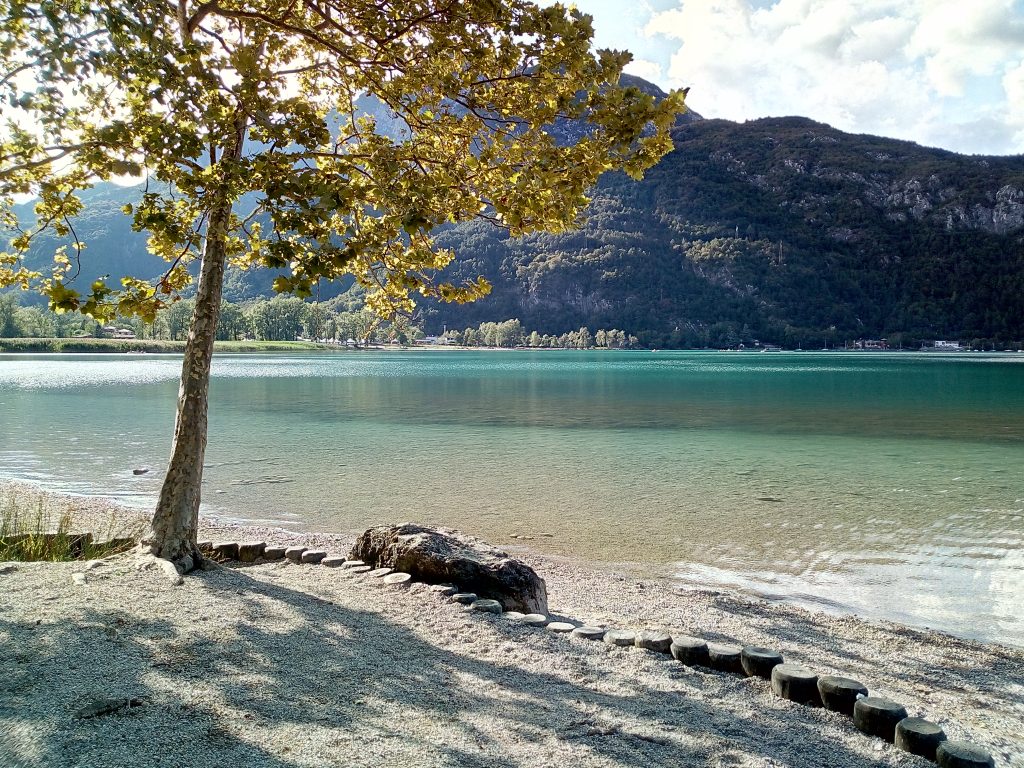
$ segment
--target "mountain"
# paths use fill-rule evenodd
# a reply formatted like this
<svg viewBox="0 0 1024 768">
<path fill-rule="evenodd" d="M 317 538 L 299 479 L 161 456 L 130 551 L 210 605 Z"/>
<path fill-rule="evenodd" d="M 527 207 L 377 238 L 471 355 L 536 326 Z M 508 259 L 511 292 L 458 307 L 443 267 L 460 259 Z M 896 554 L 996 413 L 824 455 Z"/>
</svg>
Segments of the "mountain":
<svg viewBox="0 0 1024 768">
<path fill-rule="evenodd" d="M 577 232 L 533 235 L 514 242 L 483 222 L 449 227 L 437 233 L 441 245 L 455 249 L 460 257 L 444 275 L 456 280 L 484 275 L 495 285 L 491 297 L 462 307 L 427 303 L 421 319 L 428 333 L 517 316 L 526 327 L 555 334 L 582 326 L 626 329 L 652 346 L 723 345 L 754 339 L 807 347 L 857 337 L 1021 339 L 1024 335 L 1024 157 L 965 156 L 880 137 L 848 134 L 801 117 L 772 118 L 740 123 L 687 116 L 673 128 L 675 149 L 638 184 L 621 174 L 606 174 L 593 191 L 593 201 Z M 75 225 L 80 237 L 91 244 L 83 259 L 83 280 L 99 274 L 159 274 L 163 263 L 145 253 L 144 237 L 132 231 L 119 209 L 136 191 L 102 184 L 87 193 L 87 216 Z M 271 275 L 231 273 L 226 292 L 233 300 L 269 293 Z M 44 264 L 53 240 L 37 244 L 30 260 Z M 659 96 L 657 87 L 633 77 L 631 83 Z M 323 290 L 322 299 L 338 294 L 344 285 Z M 577 126 L 559 126 L 568 141 Z"/>
<path fill-rule="evenodd" d="M 494 281 L 494 293 L 484 303 L 455 308 L 430 306 L 428 328 L 443 323 L 453 328 L 497 317 L 519 317 L 524 325 L 557 332 L 584 326 L 627 328 L 654 346 L 729 344 L 753 338 L 791 344 L 818 345 L 847 338 L 888 336 L 1020 339 L 1024 334 L 1024 157 L 969 157 L 885 138 L 851 135 L 801 117 L 764 119 L 740 124 L 721 120 L 696 120 L 673 130 L 675 149 L 638 184 L 619 174 L 606 175 L 596 187 L 586 221 L 577 232 L 509 240 L 489 227 L 473 223 L 443 232 L 441 242 L 468 257 L 456 270 L 461 277 L 482 273 Z"/>
</svg>

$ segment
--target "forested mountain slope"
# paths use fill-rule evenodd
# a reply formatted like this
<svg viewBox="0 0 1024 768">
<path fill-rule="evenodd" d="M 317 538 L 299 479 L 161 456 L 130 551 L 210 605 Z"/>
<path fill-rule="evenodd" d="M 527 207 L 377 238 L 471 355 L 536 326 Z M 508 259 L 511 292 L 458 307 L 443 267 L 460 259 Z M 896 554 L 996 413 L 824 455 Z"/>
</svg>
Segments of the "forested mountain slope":
<svg viewBox="0 0 1024 768">
<path fill-rule="evenodd" d="M 439 234 L 440 244 L 456 249 L 461 258 L 448 270 L 457 278 L 484 275 L 495 284 L 491 297 L 469 306 L 425 305 L 420 323 L 429 333 L 518 316 L 526 327 L 557 334 L 581 326 L 627 329 L 652 346 L 725 345 L 756 339 L 792 345 L 819 346 L 849 338 L 887 336 L 1019 339 L 1024 336 L 1024 157 L 964 156 L 879 137 L 850 135 L 800 117 L 736 123 L 719 120 L 683 119 L 673 132 L 676 148 L 638 184 L 617 173 L 602 178 L 579 230 L 561 235 L 534 235 L 514 242 L 490 225 L 478 223 L 449 228 Z M 143 235 L 133 233 L 119 207 L 135 198 L 137 191 L 102 184 L 87 194 L 87 212 L 75 230 L 88 244 L 80 280 L 102 274 L 150 276 L 161 272 L 162 262 L 146 253 Z M 229 274 L 226 296 L 234 300 L 268 293 L 272 275 Z M 42 238 L 32 251 L 34 265 L 45 265 L 55 243 Z M 346 287 L 324 287 L 322 299 Z"/>
<path fill-rule="evenodd" d="M 577 233 L 533 236 L 517 243 L 482 225 L 452 228 L 441 241 L 471 257 L 459 267 L 464 275 L 483 273 L 495 282 L 494 294 L 485 303 L 453 309 L 438 307 L 430 321 L 459 325 L 495 317 L 519 317 L 528 327 L 620 327 L 637 331 L 653 345 L 719 343 L 752 338 L 795 344 L 899 333 L 915 336 L 1013 338 L 1024 336 L 1024 158 L 968 157 L 878 137 L 849 135 L 803 118 L 777 118 L 744 123 L 705 119 L 678 127 L 674 134 L 676 148 L 638 184 L 618 175 L 605 177 L 595 192 L 587 220 Z"/>
</svg>

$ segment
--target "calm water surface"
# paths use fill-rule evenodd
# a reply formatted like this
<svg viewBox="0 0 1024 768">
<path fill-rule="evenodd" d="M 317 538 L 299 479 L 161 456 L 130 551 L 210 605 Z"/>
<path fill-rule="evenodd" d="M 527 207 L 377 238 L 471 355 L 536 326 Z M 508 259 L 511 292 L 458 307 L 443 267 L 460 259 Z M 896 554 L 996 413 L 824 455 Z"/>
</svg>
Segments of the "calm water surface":
<svg viewBox="0 0 1024 768">
<path fill-rule="evenodd" d="M 689 585 L 738 587 L 774 598 L 944 629 L 961 635 L 1024 644 L 1024 355 L 783 353 L 373 352 L 367 353 L 219 357 L 215 362 L 204 508 L 208 513 L 316 530 L 359 530 L 371 524 L 407 520 L 456 526 L 499 544 L 515 543 L 511 535 L 533 536 L 527 544 L 547 552 L 597 560 L 642 562 Z M 0 479 L 28 479 L 50 489 L 108 496 L 149 506 L 158 490 L 160 471 L 136 478 L 131 468 L 166 464 L 180 361 L 171 355 L 6 356 L 0 356 Z"/>
</svg>

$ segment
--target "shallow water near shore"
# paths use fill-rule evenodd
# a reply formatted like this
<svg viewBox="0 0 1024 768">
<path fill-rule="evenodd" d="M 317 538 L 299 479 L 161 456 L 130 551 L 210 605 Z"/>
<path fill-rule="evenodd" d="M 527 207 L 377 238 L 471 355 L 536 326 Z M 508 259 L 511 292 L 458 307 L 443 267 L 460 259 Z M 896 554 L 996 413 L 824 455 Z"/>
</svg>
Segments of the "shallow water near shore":
<svg viewBox="0 0 1024 768">
<path fill-rule="evenodd" d="M 430 352 L 223 356 L 215 361 L 204 505 L 207 513 L 307 530 L 355 531 L 376 523 L 410 520 L 454 526 L 492 541 L 583 559 L 640 562 L 691 587 L 735 587 L 783 600 L 942 629 L 965 637 L 1024 644 L 1024 406 L 1024 355 L 657 352 Z M 170 443 L 180 359 L 154 355 L 0 355 L 0 479 L 28 480 L 51 490 L 111 497 L 143 507 L 153 503 Z M 136 477 L 131 470 L 142 465 L 155 471 Z"/>
</svg>

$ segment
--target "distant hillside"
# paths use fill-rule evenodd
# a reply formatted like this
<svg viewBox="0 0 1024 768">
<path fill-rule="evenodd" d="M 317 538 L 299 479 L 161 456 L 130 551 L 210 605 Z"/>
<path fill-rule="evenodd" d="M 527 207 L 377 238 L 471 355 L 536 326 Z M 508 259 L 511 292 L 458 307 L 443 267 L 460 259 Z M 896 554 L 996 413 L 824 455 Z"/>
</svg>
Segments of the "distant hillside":
<svg viewBox="0 0 1024 768">
<path fill-rule="evenodd" d="M 1017 338 L 1024 336 L 1024 158 L 968 157 L 883 138 L 850 135 L 803 118 L 777 118 L 740 124 L 719 120 L 694 121 L 674 130 L 676 148 L 638 184 L 620 175 L 607 175 L 596 188 L 586 221 L 579 231 L 563 235 L 534 235 L 516 243 L 483 225 L 462 226 L 445 232 L 440 240 L 468 257 L 459 268 L 460 275 L 484 274 L 495 282 L 494 294 L 484 303 L 456 308 L 430 307 L 430 328 L 440 323 L 457 326 L 495 317 L 519 317 L 525 325 L 560 331 L 579 326 L 629 328 L 654 345 L 724 343 L 753 338 L 797 345 L 902 332 L 915 336 Z"/>
<path fill-rule="evenodd" d="M 440 244 L 456 249 L 462 258 L 448 270 L 455 279 L 484 275 L 494 283 L 493 295 L 476 304 L 454 307 L 432 304 L 423 307 L 423 323 L 428 333 L 517 316 L 528 327 L 555 334 L 582 326 L 626 329 L 653 346 L 728 344 L 755 339 L 808 347 L 849 338 L 891 336 L 1011 339 L 1024 338 L 1024 157 L 968 157 L 890 139 L 847 134 L 803 118 L 771 118 L 740 124 L 691 116 L 674 128 L 675 149 L 638 184 L 619 174 L 609 174 L 598 184 L 586 219 L 577 232 L 511 240 L 489 225 L 478 223 L 449 228 L 439 234 Z M 131 230 L 119 209 L 135 191 L 103 185 L 88 193 L 89 215 L 76 227 L 89 245 L 82 280 L 102 273 L 156 275 L 163 264 L 145 253 L 144 238 Z M 269 293 L 269 275 L 230 274 L 227 295 L 234 299 Z M 41 241 L 32 252 L 35 263 L 45 262 L 55 243 Z M 323 299 L 337 294 L 342 286 L 323 289 Z"/>
</svg>

